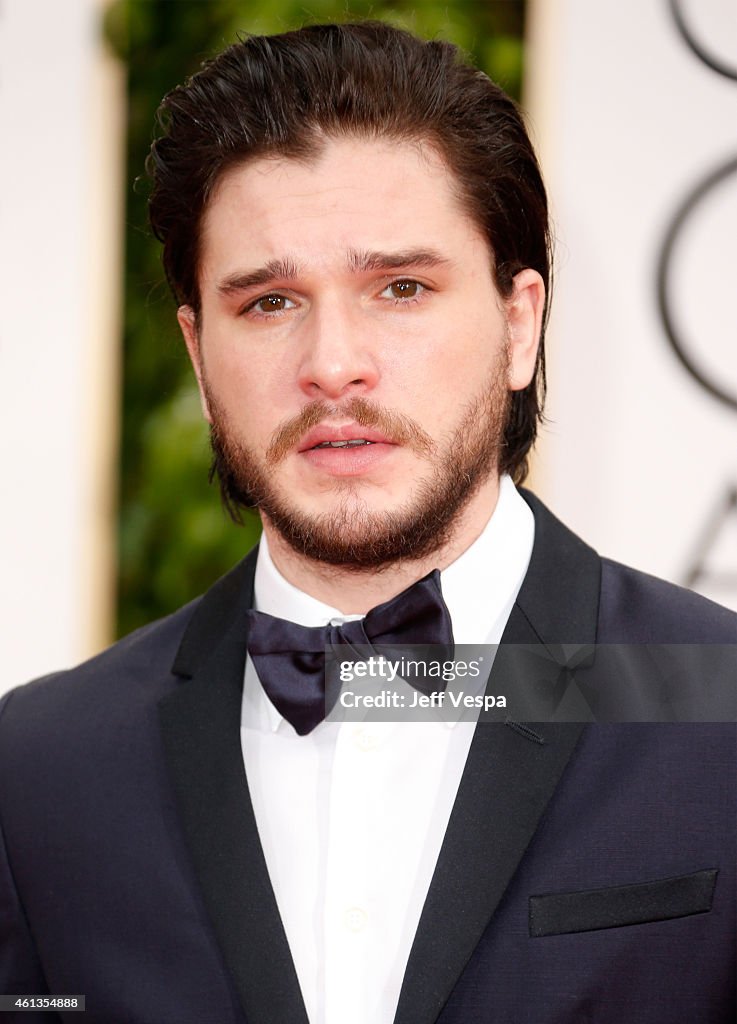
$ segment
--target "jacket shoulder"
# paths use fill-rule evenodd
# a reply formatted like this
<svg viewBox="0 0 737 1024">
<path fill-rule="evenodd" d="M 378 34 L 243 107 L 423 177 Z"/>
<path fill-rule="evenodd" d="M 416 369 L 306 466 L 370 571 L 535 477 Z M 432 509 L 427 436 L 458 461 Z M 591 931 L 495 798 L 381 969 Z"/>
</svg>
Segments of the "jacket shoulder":
<svg viewBox="0 0 737 1024">
<path fill-rule="evenodd" d="M 691 591 L 603 557 L 602 566 L 598 637 L 600 643 L 710 644 L 737 644 L 737 613 Z"/>
<path fill-rule="evenodd" d="M 183 635 L 202 598 L 199 597 L 168 616 L 138 629 L 102 652 L 73 668 L 53 673 L 12 689 L 0 701 L 0 730 L 5 734 L 3 744 L 8 744 L 11 732 L 14 744 L 21 745 L 35 737 L 42 737 L 62 727 L 72 732 L 79 728 L 94 729 L 115 722 L 121 724 L 134 709 L 157 700 L 176 684 L 176 677 L 172 672 L 172 664 Z"/>
</svg>

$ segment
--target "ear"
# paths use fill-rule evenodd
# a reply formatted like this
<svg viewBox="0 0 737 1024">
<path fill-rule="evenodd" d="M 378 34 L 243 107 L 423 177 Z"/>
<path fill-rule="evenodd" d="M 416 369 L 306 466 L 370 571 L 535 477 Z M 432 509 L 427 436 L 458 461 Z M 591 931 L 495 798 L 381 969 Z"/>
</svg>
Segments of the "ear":
<svg viewBox="0 0 737 1024">
<path fill-rule="evenodd" d="M 510 361 L 509 372 L 509 388 L 514 391 L 523 389 L 529 385 L 534 375 L 540 338 L 545 298 L 545 288 L 541 275 L 531 268 L 525 268 L 514 277 L 514 290 L 510 298 L 505 301 L 505 309 L 507 320 Z"/>
<path fill-rule="evenodd" d="M 204 385 L 202 358 L 195 312 L 190 306 L 184 305 L 177 310 L 177 318 L 193 367 L 197 381 L 203 415 L 208 422 L 212 422 Z"/>
</svg>

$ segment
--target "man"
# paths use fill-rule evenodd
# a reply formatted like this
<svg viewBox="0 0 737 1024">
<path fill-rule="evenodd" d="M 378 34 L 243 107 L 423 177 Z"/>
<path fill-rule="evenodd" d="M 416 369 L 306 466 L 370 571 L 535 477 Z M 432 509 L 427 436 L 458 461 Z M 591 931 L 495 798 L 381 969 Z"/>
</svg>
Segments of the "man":
<svg viewBox="0 0 737 1024">
<path fill-rule="evenodd" d="M 86 994 L 87 1020 L 146 1022 L 373 1022 L 727 1022 L 734 1014 L 734 728 L 728 724 L 609 725 L 566 722 L 352 721 L 325 714 L 321 656 L 327 643 L 542 644 L 564 676 L 596 644 L 730 644 L 737 638 L 734 615 L 704 600 L 603 559 L 566 530 L 531 494 L 518 492 L 540 414 L 549 277 L 546 198 L 534 155 L 513 102 L 444 43 L 424 43 L 382 24 L 319 27 L 235 44 L 164 100 L 163 134 L 153 145 L 151 215 L 199 387 L 224 496 L 233 510 L 256 504 L 265 527 L 260 547 L 202 598 L 126 639 L 84 666 L 9 694 L 0 717 L 0 815 L 4 831 L 0 917 L 4 991 Z"/>
</svg>

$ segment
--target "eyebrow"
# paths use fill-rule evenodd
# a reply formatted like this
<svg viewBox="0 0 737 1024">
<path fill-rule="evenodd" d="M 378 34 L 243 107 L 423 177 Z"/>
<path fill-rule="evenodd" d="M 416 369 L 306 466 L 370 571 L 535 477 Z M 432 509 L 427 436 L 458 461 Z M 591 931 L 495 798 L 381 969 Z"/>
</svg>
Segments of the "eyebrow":
<svg viewBox="0 0 737 1024">
<path fill-rule="evenodd" d="M 408 267 L 429 268 L 449 265 L 451 261 L 434 249 L 409 249 L 392 252 L 385 252 L 374 250 L 358 250 L 350 249 L 347 254 L 347 266 L 352 273 L 362 273 L 380 270 L 395 270 Z M 225 277 L 217 286 L 218 293 L 228 295 L 270 283 L 277 280 L 293 280 L 299 276 L 301 268 L 297 262 L 288 257 L 270 260 L 261 267 L 245 271 L 238 271 Z"/>
<path fill-rule="evenodd" d="M 348 265 L 350 270 L 354 272 L 367 272 L 386 269 L 399 269 L 410 266 L 429 268 L 450 264 L 450 260 L 437 251 L 430 249 L 409 249 L 393 252 L 370 251 L 360 250 L 348 250 Z"/>
<path fill-rule="evenodd" d="M 224 278 L 218 285 L 217 290 L 222 294 L 227 295 L 271 282 L 278 279 L 292 280 L 298 276 L 299 267 L 292 259 L 272 259 L 261 267 L 250 271 L 236 272 Z"/>
</svg>

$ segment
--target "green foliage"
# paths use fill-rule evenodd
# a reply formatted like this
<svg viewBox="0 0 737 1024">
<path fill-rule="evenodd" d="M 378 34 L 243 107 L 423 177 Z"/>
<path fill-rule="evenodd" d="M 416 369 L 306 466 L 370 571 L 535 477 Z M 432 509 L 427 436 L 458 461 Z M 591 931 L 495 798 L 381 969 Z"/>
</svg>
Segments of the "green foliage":
<svg viewBox="0 0 737 1024">
<path fill-rule="evenodd" d="M 144 163 L 153 134 L 154 114 L 163 95 L 198 69 L 200 63 L 234 41 L 237 33 L 277 33 L 308 23 L 341 21 L 371 17 L 407 28 L 426 38 L 440 37 L 455 42 L 512 95 L 519 96 L 522 66 L 523 0 L 354 0 L 348 8 L 343 0 L 311 0 L 306 4 L 292 0 L 115 0 L 106 13 L 105 32 L 108 43 L 128 68 L 128 122 L 126 244 L 123 408 L 120 501 L 119 635 L 171 611 L 204 590 L 253 546 L 260 530 L 255 515 L 242 529 L 233 526 L 220 507 L 216 485 L 208 486 L 209 446 L 192 375 L 176 323 L 174 305 L 163 278 L 158 247 L 147 226 Z"/>
</svg>

